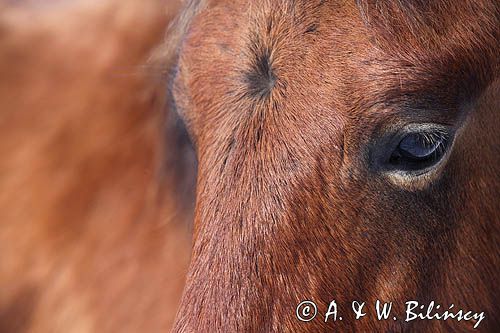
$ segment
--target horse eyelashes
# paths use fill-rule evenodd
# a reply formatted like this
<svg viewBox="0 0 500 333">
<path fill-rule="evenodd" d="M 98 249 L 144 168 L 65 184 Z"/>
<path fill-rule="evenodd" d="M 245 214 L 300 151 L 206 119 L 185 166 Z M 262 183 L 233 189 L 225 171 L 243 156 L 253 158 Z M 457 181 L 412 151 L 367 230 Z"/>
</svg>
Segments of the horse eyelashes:
<svg viewBox="0 0 500 333">
<path fill-rule="evenodd" d="M 447 148 L 448 142 L 448 134 L 444 131 L 437 130 L 433 131 L 412 132 L 405 135 L 399 142 L 389 158 L 389 163 L 392 167 L 402 171 L 414 171 L 426 169 L 437 163 L 443 156 Z"/>
</svg>

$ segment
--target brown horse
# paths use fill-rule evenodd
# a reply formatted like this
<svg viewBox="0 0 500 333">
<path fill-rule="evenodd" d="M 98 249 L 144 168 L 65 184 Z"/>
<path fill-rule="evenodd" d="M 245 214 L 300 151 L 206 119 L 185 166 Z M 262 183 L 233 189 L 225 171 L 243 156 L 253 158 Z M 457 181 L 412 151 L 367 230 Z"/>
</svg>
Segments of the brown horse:
<svg viewBox="0 0 500 333">
<path fill-rule="evenodd" d="M 422 332 L 499 331 L 500 222 L 499 59 L 499 1 L 403 0 L 377 1 L 271 0 L 199 0 L 188 3 L 170 39 L 179 45 L 166 53 L 165 58 L 175 60 L 170 85 L 176 109 L 183 117 L 199 157 L 193 252 L 187 282 L 174 328 L 174 332 L 226 332 L 417 331 Z M 393 303 L 389 318 L 379 320 L 376 315 L 377 300 Z"/>
<path fill-rule="evenodd" d="M 192 218 L 192 185 L 194 162 L 189 145 L 175 119 L 166 118 L 162 110 L 163 80 L 156 69 L 144 65 L 163 39 L 168 21 L 177 12 L 177 1 L 149 0 L 94 0 L 44 1 L 0 1 L 0 191 L 0 333 L 41 332 L 107 332 L 165 332 L 171 328 L 182 289 L 189 258 L 190 242 L 189 224 Z"/>
<path fill-rule="evenodd" d="M 166 332 L 172 325 L 189 258 L 189 236 L 196 162 L 183 126 L 175 113 L 164 113 L 173 106 L 182 117 L 196 149 L 199 164 L 192 261 L 174 332 L 463 331 L 499 331 L 499 221 L 500 167 L 498 101 L 499 8 L 495 0 L 466 1 L 438 0 L 339 1 L 311 0 L 189 0 L 165 42 L 147 66 L 142 66 L 162 39 L 168 21 L 178 9 L 176 0 L 76 0 L 72 1 L 10 1 L 0 4 L 0 317 L 0 332 Z M 376 300 L 394 303 L 388 319 L 377 320 Z M 407 306 L 424 316 L 433 300 L 432 318 L 406 320 Z M 444 321 L 445 310 L 455 315 Z"/>
</svg>

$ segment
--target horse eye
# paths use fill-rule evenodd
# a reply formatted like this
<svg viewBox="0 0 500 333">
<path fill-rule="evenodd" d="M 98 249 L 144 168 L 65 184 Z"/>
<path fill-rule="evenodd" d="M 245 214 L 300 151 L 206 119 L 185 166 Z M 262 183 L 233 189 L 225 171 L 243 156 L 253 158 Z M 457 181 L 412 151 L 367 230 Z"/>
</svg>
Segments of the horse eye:
<svg viewBox="0 0 500 333">
<path fill-rule="evenodd" d="M 405 171 L 416 171 L 428 168 L 440 161 L 446 151 L 448 140 L 448 134 L 443 131 L 431 131 L 427 132 L 414 132 L 406 134 L 399 142 L 389 158 L 389 163 L 392 167 L 394 169 Z"/>
</svg>

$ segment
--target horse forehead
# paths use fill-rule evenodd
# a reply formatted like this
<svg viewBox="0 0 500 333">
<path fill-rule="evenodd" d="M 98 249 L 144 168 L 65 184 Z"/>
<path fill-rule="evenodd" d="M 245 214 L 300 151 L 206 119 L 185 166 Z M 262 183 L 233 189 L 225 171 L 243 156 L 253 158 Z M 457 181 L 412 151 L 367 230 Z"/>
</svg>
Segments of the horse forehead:
<svg viewBox="0 0 500 333">
<path fill-rule="evenodd" d="M 238 37 L 234 33 L 243 30 L 261 34 L 274 35 L 298 34 L 302 35 L 316 32 L 319 24 L 324 26 L 323 34 L 329 30 L 348 30 L 354 33 L 363 23 L 359 9 L 354 1 L 296 0 L 258 0 L 254 1 L 238 0 L 231 1 L 225 0 L 208 0 L 199 2 L 198 23 L 203 22 L 203 26 L 206 32 L 214 31 L 217 27 L 231 32 L 232 37 Z M 343 35 L 337 35 L 333 34 L 328 37 L 333 38 L 345 39 Z"/>
<path fill-rule="evenodd" d="M 408 110 L 436 110 L 445 117 L 455 117 L 459 104 L 473 97 L 487 82 L 492 71 L 488 69 L 492 62 L 486 59 L 491 42 L 486 39 L 488 24 L 479 35 L 471 37 L 461 34 L 460 27 L 447 30 L 450 36 L 458 34 L 457 45 L 447 44 L 444 36 L 421 30 L 426 42 L 444 41 L 430 50 L 424 47 L 418 36 L 409 41 L 404 41 L 405 28 L 384 33 L 389 27 L 374 26 L 372 18 L 377 16 L 371 12 L 367 14 L 353 1 L 311 1 L 259 0 L 255 2 L 237 1 L 209 1 L 194 19 L 188 35 L 187 61 L 193 81 L 188 86 L 199 95 L 210 87 L 210 100 L 220 109 L 230 104 L 247 108 L 241 101 L 253 102 L 270 98 L 288 112 L 315 115 L 337 124 L 347 121 L 354 115 L 361 119 L 367 115 L 375 117 L 377 123 L 382 119 L 380 113 L 388 114 L 402 111 L 401 104 L 409 105 Z M 486 52 L 471 52 L 477 44 Z M 210 111 L 209 101 L 205 97 L 206 109 Z M 432 19 L 439 22 L 442 12 Z M 401 26 L 410 24 L 402 19 Z M 269 96 L 286 97 L 278 100 Z M 226 117 L 232 113 L 228 112 L 221 116 Z M 385 107 L 392 102 L 393 108 Z"/>
<path fill-rule="evenodd" d="M 211 1 L 194 19 L 187 35 L 184 62 L 195 72 L 203 73 L 202 78 L 207 81 L 213 79 L 220 80 L 222 72 L 227 73 L 226 79 L 237 76 L 242 77 L 243 88 L 248 90 L 249 95 L 266 96 L 272 89 L 279 90 L 279 83 L 284 81 L 288 85 L 300 84 L 307 85 L 319 93 L 322 87 L 326 87 L 331 96 L 335 96 L 332 85 L 340 82 L 326 77 L 335 71 L 337 79 L 346 75 L 345 71 L 350 71 L 347 75 L 352 75 L 352 67 L 357 68 L 360 61 L 372 46 L 355 4 L 348 2 L 331 3 L 324 1 L 276 1 L 262 0 L 255 3 L 244 1 Z M 322 82 L 321 87 L 314 84 Z"/>
<path fill-rule="evenodd" d="M 205 73 L 204 78 L 220 78 L 221 72 L 244 73 L 248 90 L 255 95 L 266 95 L 276 85 L 276 81 L 287 81 L 291 84 L 305 82 L 311 87 L 320 81 L 327 88 L 331 97 L 337 96 L 338 91 L 332 85 L 344 84 L 344 91 L 355 88 L 355 83 L 362 84 L 361 80 L 344 80 L 360 73 L 360 77 L 367 76 L 363 68 L 370 67 L 373 75 L 382 75 L 390 73 L 378 70 L 384 67 L 400 67 L 395 55 L 383 51 L 376 44 L 374 33 L 363 20 L 359 8 L 355 2 L 337 1 L 317 1 L 259 0 L 255 2 L 214 0 L 207 3 L 193 21 L 188 33 L 189 46 L 184 48 L 190 59 L 190 67 Z M 320 93 L 321 88 L 316 86 L 315 91 Z M 216 68 L 216 73 L 210 71 Z"/>
<path fill-rule="evenodd" d="M 320 26 L 325 17 L 333 8 L 322 5 L 322 1 L 301 2 L 300 5 L 289 1 L 260 1 L 262 6 L 237 1 L 235 2 L 217 2 L 203 10 L 194 19 L 183 48 L 185 56 L 181 67 L 187 67 L 185 76 L 191 79 L 186 85 L 204 108 L 197 113 L 211 114 L 212 118 L 228 118 L 237 117 L 237 122 L 241 122 L 244 114 L 256 114 L 255 110 L 264 107 L 276 106 L 280 112 L 274 114 L 274 119 L 286 117 L 303 120 L 312 131 L 319 130 L 313 125 L 318 121 L 318 117 L 335 125 L 338 131 L 343 120 L 339 119 L 340 101 L 333 99 L 340 94 L 339 87 L 341 82 L 331 77 L 334 71 L 339 78 L 346 75 L 339 70 L 343 65 L 341 61 L 334 61 L 344 56 L 353 43 L 348 41 L 339 34 L 335 35 L 329 28 Z M 339 24 L 336 29 L 353 29 L 351 24 Z M 272 126 L 267 112 L 262 120 Z M 210 87 L 210 98 L 198 92 L 206 91 Z M 293 124 L 289 121 L 283 129 L 290 128 Z M 325 54 L 333 58 L 325 60 Z M 342 41 L 342 45 L 334 40 Z M 311 119 L 311 114 L 317 118 Z M 276 123 L 274 128 L 280 127 Z"/>
</svg>

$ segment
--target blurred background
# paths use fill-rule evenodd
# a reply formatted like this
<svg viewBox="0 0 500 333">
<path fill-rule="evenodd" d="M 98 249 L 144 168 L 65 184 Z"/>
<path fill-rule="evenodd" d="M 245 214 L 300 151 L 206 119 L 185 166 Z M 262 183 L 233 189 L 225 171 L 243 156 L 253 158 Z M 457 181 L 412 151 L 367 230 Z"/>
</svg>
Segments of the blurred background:
<svg viewBox="0 0 500 333">
<path fill-rule="evenodd" d="M 165 332 L 170 328 L 182 290 L 189 258 L 195 162 L 192 151 L 178 120 L 164 107 L 165 84 L 161 69 L 147 63 L 151 55 L 164 41 L 166 27 L 180 8 L 178 0 L 0 0 L 0 332 Z"/>
</svg>

